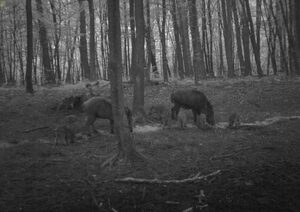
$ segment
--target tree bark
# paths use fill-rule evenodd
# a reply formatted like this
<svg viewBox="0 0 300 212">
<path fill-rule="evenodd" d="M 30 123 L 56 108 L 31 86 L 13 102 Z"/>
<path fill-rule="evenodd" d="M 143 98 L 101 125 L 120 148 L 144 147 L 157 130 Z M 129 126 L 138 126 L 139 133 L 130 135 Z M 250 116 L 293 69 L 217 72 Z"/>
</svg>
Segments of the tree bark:
<svg viewBox="0 0 300 212">
<path fill-rule="evenodd" d="M 175 41 L 175 53 L 176 61 L 178 65 L 176 66 L 178 70 L 174 70 L 174 72 L 178 73 L 180 79 L 182 80 L 184 77 L 184 69 L 183 64 L 182 51 L 180 39 L 177 16 L 178 12 L 176 0 L 172 0 L 172 8 L 171 12 L 172 12 L 173 25 Z"/>
<path fill-rule="evenodd" d="M 185 76 L 186 76 L 190 77 L 193 73 L 192 72 L 192 63 L 190 49 L 190 42 L 188 28 L 188 12 L 187 14 L 188 9 L 187 7 L 186 0 L 179 0 L 177 1 L 178 5 L 179 13 L 178 12 L 179 18 L 179 25 L 181 36 L 182 42 L 183 58 L 184 66 L 184 70 Z"/>
<path fill-rule="evenodd" d="M 54 43 L 55 41 L 54 47 L 55 45 L 54 54 L 55 61 L 56 73 L 57 77 L 59 82 L 61 82 L 61 78 L 60 61 L 59 44 L 60 40 L 60 36 L 57 34 L 59 33 L 57 20 L 56 11 L 56 9 L 53 0 L 49 0 L 50 5 L 51 7 L 53 20 L 54 26 L 55 39 Z"/>
<path fill-rule="evenodd" d="M 261 66 L 260 49 L 258 45 L 258 43 L 255 37 L 254 25 L 252 19 L 251 11 L 250 9 L 249 0 L 240 0 L 243 5 L 243 12 L 246 14 L 249 28 L 250 34 L 250 38 L 253 50 L 255 60 L 257 69 L 257 73 L 259 77 L 261 77 L 263 76 L 263 72 Z"/>
<path fill-rule="evenodd" d="M 26 75 L 26 92 L 31 93 L 33 93 L 32 76 L 32 69 L 33 51 L 33 32 L 32 15 L 32 11 L 31 0 L 26 0 L 26 5 L 27 23 L 27 56 Z"/>
<path fill-rule="evenodd" d="M 48 83 L 55 83 L 55 76 L 53 71 L 51 67 L 51 64 L 49 52 L 48 39 L 46 25 L 45 27 L 44 20 L 42 2 L 41 0 L 36 0 L 37 7 L 40 17 L 38 21 L 39 25 L 39 29 L 40 41 L 42 49 L 42 61 L 44 69 L 45 81 L 46 85 Z"/>
<path fill-rule="evenodd" d="M 145 115 L 144 106 L 144 70 L 145 60 L 144 39 L 145 29 L 143 5 L 143 1 L 139 0 L 135 0 L 134 4 L 135 6 L 135 22 L 136 28 L 135 49 L 135 56 L 134 61 L 135 67 L 134 74 L 135 72 L 134 81 L 134 88 L 133 109 L 133 114 L 135 114 L 139 113 L 143 115 Z"/>
<path fill-rule="evenodd" d="M 93 80 L 97 79 L 96 68 L 96 50 L 95 33 L 95 25 L 94 8 L 94 0 L 88 0 L 89 8 L 90 26 L 90 50 L 89 48 L 90 54 L 90 75 L 89 79 L 92 80 Z"/>
<path fill-rule="evenodd" d="M 108 165 L 112 165 L 120 158 L 124 158 L 130 161 L 134 161 L 138 158 L 142 158 L 140 156 L 133 146 L 132 139 L 129 133 L 129 130 L 125 130 L 125 123 L 128 123 L 123 119 L 125 118 L 123 94 L 122 79 L 122 72 L 121 41 L 120 18 L 119 4 L 119 0 L 107 0 L 108 12 L 108 20 L 109 26 L 108 30 L 109 36 L 109 66 L 111 89 L 112 105 L 114 121 L 114 127 L 116 135 L 118 142 L 118 153 L 111 158 L 104 162 L 103 166 Z"/>
<path fill-rule="evenodd" d="M 241 74 L 244 75 L 245 71 L 245 63 L 243 53 L 242 51 L 241 36 L 240 24 L 237 9 L 236 1 L 232 1 L 233 5 L 233 12 L 235 27 L 236 35 L 237 51 L 240 64 Z"/>
<path fill-rule="evenodd" d="M 162 0 L 162 22 L 160 27 L 160 24 L 159 17 L 157 17 L 158 26 L 159 30 L 160 37 L 162 48 L 161 52 L 162 54 L 163 72 L 163 76 L 164 82 L 168 82 L 169 81 L 170 71 L 166 54 L 167 54 L 166 41 L 165 35 L 166 19 L 166 0 Z"/>
<path fill-rule="evenodd" d="M 86 22 L 85 17 L 86 19 L 84 6 L 83 4 L 83 0 L 77 0 L 79 1 L 80 15 L 80 44 L 79 48 L 80 52 L 80 60 L 83 77 L 87 79 L 90 79 L 90 68 L 88 62 L 88 53 L 87 49 L 86 30 Z"/>
<path fill-rule="evenodd" d="M 295 8 L 294 6 L 295 20 L 295 34 L 296 50 L 298 64 L 300 64 L 300 11 L 300 1 L 296 0 L 294 0 Z M 296 69 L 296 74 L 300 75 L 300 69 L 298 69 L 297 71 Z"/>
<path fill-rule="evenodd" d="M 200 37 L 198 25 L 198 21 L 196 4 L 196 0 L 189 0 L 189 18 L 191 34 L 192 38 L 193 52 L 193 66 L 194 80 L 196 85 L 198 84 L 199 78 L 204 79 L 206 78 L 206 73 L 203 58 L 203 54 L 201 45 L 200 41 Z"/>
<path fill-rule="evenodd" d="M 228 78 L 229 76 L 230 78 L 235 76 L 234 67 L 234 50 L 233 35 L 232 16 L 232 1 L 235 1 L 233 0 L 229 0 L 225 1 L 221 0 L 222 11 L 223 19 L 224 26 L 223 31 L 225 45 L 225 49 L 227 62 Z"/>
</svg>

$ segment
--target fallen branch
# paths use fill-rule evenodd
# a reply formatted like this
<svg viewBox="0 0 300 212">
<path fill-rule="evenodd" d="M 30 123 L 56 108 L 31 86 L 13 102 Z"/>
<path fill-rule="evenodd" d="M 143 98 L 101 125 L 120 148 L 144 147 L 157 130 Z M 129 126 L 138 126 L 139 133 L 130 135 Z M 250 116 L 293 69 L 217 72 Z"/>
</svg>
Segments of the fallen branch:
<svg viewBox="0 0 300 212">
<path fill-rule="evenodd" d="M 176 184 L 187 183 L 196 182 L 202 180 L 204 180 L 209 177 L 217 175 L 221 173 L 221 169 L 206 175 L 200 176 L 198 174 L 193 177 L 185 179 L 179 180 L 165 180 L 153 179 L 149 179 L 135 178 L 129 177 L 120 179 L 116 179 L 115 182 L 125 183 L 129 183 L 148 184 Z"/>
<path fill-rule="evenodd" d="M 23 133 L 27 133 L 35 131 L 49 128 L 49 126 L 41 126 L 43 127 L 38 127 L 30 129 L 24 130 Z"/>
</svg>

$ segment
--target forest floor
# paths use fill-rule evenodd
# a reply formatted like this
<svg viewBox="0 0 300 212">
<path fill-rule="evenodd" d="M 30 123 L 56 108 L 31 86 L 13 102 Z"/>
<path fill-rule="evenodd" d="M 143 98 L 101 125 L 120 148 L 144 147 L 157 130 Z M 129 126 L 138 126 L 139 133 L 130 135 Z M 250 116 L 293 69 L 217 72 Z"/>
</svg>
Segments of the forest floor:
<svg viewBox="0 0 300 212">
<path fill-rule="evenodd" d="M 134 143 L 138 151 L 148 158 L 150 166 L 134 166 L 121 162 L 114 167 L 103 169 L 100 165 L 116 147 L 116 138 L 110 134 L 108 121 L 98 120 L 96 125 L 103 133 L 86 141 L 78 141 L 70 146 L 60 145 L 55 146 L 53 129 L 62 118 L 69 114 L 74 114 L 84 119 L 84 114 L 72 111 L 55 111 L 50 109 L 67 96 L 85 94 L 84 84 L 55 87 L 38 87 L 34 95 L 26 94 L 23 88 L 0 88 L 0 212 L 24 211 L 29 212 L 40 212 L 125 211 L 131 212 L 136 211 L 173 212 L 182 211 L 248 211 L 300 211 L 300 120 L 296 118 L 279 121 L 270 125 L 232 130 L 219 128 L 208 130 L 201 130 L 193 127 L 182 129 L 175 127 L 149 132 L 133 132 Z M 266 77 L 261 79 L 251 78 L 226 81 L 220 80 L 210 80 L 195 86 L 189 81 L 149 86 L 145 89 L 146 109 L 155 104 L 163 104 L 171 108 L 170 95 L 176 89 L 193 87 L 204 92 L 214 107 L 216 122 L 227 122 L 230 114 L 236 112 L 240 114 L 243 123 L 252 123 L 274 117 L 300 116 L 300 79 L 292 80 Z M 146 179 L 175 180 L 171 182 L 133 183 L 118 182 L 114 180 L 129 177 Z M 132 102 L 132 85 L 125 83 L 124 87 L 127 104 Z M 177 181 L 205 175 L 218 172 L 217 174 L 201 179 L 187 182 Z M 103 86 L 101 92 L 104 96 L 109 94 L 109 86 Z M 31 131 L 40 127 L 46 127 Z"/>
</svg>

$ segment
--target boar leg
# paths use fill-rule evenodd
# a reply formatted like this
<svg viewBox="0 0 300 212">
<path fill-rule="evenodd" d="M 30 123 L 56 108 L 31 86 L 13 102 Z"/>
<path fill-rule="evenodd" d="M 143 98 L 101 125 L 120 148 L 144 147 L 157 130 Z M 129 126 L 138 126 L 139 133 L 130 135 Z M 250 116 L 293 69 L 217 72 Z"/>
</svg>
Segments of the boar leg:
<svg viewBox="0 0 300 212">
<path fill-rule="evenodd" d="M 114 132 L 114 121 L 115 120 L 111 119 L 110 120 L 111 134 L 115 133 Z"/>
<path fill-rule="evenodd" d="M 92 129 L 94 133 L 97 133 L 97 131 L 94 126 L 94 123 L 96 119 L 96 116 L 94 115 L 88 115 L 87 118 L 86 122 L 86 126 L 89 132 L 90 130 L 90 126 L 92 126 Z"/>
<path fill-rule="evenodd" d="M 177 119 L 178 114 L 180 110 L 180 106 L 176 104 L 174 104 L 176 105 L 172 107 L 171 112 L 171 117 L 173 120 Z"/>
<path fill-rule="evenodd" d="M 197 123 L 197 116 L 198 114 L 196 110 L 194 109 L 192 109 L 194 121 L 194 123 Z"/>
</svg>

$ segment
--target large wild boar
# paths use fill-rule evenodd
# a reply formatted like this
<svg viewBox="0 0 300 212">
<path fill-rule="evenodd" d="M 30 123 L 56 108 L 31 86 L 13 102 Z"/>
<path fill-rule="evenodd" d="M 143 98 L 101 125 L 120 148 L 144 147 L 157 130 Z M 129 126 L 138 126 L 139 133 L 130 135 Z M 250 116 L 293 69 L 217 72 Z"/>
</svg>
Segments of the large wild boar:
<svg viewBox="0 0 300 212">
<path fill-rule="evenodd" d="M 83 109 L 87 116 L 86 125 L 89 129 L 91 125 L 95 133 L 97 131 L 96 130 L 94 126 L 94 123 L 97 118 L 106 119 L 110 120 L 111 133 L 115 132 L 114 131 L 114 123 L 112 110 L 112 106 L 110 101 L 104 98 L 100 97 L 92 97 L 83 103 Z M 132 114 L 131 110 L 127 107 L 125 107 L 125 113 L 127 117 L 129 127 L 131 132 L 132 132 Z"/>
<path fill-rule="evenodd" d="M 181 107 L 185 109 L 191 109 L 193 113 L 194 118 L 194 122 L 197 123 L 197 115 L 204 114 L 206 115 L 206 120 L 208 124 L 213 125 L 215 124 L 214 117 L 214 113 L 213 108 L 211 104 L 203 93 L 197 90 L 193 89 L 187 89 L 183 90 L 178 90 L 171 94 L 171 102 L 175 104 L 172 108 L 172 119 L 176 119 L 178 114 Z"/>
</svg>

